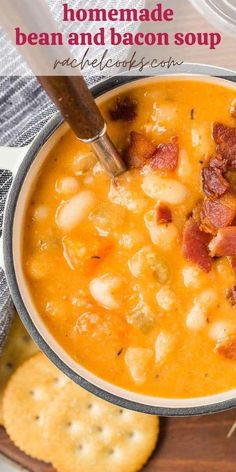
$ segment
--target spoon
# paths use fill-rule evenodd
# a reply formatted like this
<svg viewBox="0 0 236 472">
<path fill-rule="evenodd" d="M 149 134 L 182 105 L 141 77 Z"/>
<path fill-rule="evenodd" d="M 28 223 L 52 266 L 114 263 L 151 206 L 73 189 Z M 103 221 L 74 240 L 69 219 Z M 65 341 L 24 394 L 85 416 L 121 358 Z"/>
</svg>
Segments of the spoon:
<svg viewBox="0 0 236 472">
<path fill-rule="evenodd" d="M 72 129 L 80 140 L 89 144 L 92 148 L 102 165 L 109 174 L 115 177 L 125 172 L 127 168 L 118 151 L 113 143 L 107 133 L 106 124 L 82 75 L 64 75 L 64 70 L 61 75 L 45 75 L 45 71 L 52 70 L 52 65 L 58 57 L 70 57 L 70 52 L 64 47 L 30 47 L 27 45 L 18 46 L 19 53 L 24 57 L 35 74 L 43 87 Z M 47 4 L 44 0 L 37 0 L 37 2 L 30 0 L 0 0 L 3 7 L 1 10 L 1 22 L 10 36 L 14 38 L 14 31 L 17 25 L 24 34 L 29 34 L 30 31 L 57 31 L 57 26 L 53 19 Z M 27 12 L 26 16 L 23 12 Z"/>
<path fill-rule="evenodd" d="M 126 165 L 108 135 L 106 129 L 106 124 L 84 79 L 82 76 L 40 76 L 38 79 L 45 90 L 51 98 L 63 116 L 78 137 L 82 142 L 89 143 L 102 165 L 109 174 L 115 177 L 126 171 Z"/>
</svg>

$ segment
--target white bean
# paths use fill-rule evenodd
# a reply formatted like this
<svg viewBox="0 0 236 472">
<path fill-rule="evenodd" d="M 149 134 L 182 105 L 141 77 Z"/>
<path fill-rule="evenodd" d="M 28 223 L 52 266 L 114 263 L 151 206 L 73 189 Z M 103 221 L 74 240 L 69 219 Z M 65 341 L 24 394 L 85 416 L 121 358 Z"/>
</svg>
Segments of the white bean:
<svg viewBox="0 0 236 472">
<path fill-rule="evenodd" d="M 207 310 L 213 307 L 214 305 L 217 301 L 217 293 L 212 289 L 206 289 L 206 290 L 202 292 L 196 297 L 195 302 L 204 309 Z"/>
<path fill-rule="evenodd" d="M 186 150 L 181 150 L 179 154 L 179 160 L 178 173 L 179 177 L 185 181 L 187 181 L 188 180 L 192 173 L 192 167 L 187 153 Z"/>
<path fill-rule="evenodd" d="M 64 177 L 60 179 L 56 182 L 56 191 L 61 194 L 69 195 L 70 194 L 74 194 L 78 192 L 79 190 L 79 184 L 78 180 L 74 177 L 67 176 L 69 177 Z"/>
<path fill-rule="evenodd" d="M 122 279 L 120 277 L 111 275 L 110 274 L 106 274 L 99 278 L 93 279 L 90 283 L 90 290 L 91 294 L 98 304 L 102 306 L 107 309 L 112 310 L 118 309 L 120 306 L 120 302 L 114 292 L 120 287 L 122 283 Z"/>
<path fill-rule="evenodd" d="M 69 200 L 59 206 L 56 215 L 56 222 L 60 229 L 64 231 L 70 231 L 79 224 L 82 220 L 86 218 L 91 210 L 96 205 L 97 201 L 96 195 L 91 191 L 83 191 L 76 195 Z"/>
<path fill-rule="evenodd" d="M 89 170 L 91 170 L 94 165 L 95 165 L 97 161 L 95 156 L 93 152 L 92 151 L 88 151 L 88 153 L 81 155 L 77 156 L 74 161 L 74 166 L 75 174 L 78 175 L 82 175 L 86 174 Z"/>
<path fill-rule="evenodd" d="M 33 220 L 38 221 L 38 222 L 41 221 L 45 220 L 48 217 L 49 213 L 49 208 L 45 205 L 39 205 L 39 206 L 35 208 L 33 215 Z"/>
<path fill-rule="evenodd" d="M 141 384 L 145 382 L 149 369 L 149 365 L 151 360 L 153 356 L 153 353 L 151 349 L 134 347 L 135 348 L 128 348 L 125 355 L 125 362 L 133 379 L 137 384 Z"/>
<path fill-rule="evenodd" d="M 176 302 L 176 298 L 174 292 L 168 287 L 163 287 L 157 292 L 156 296 L 156 300 L 159 306 L 166 311 L 168 311 L 172 308 L 173 308 Z"/>
<path fill-rule="evenodd" d="M 186 326 L 191 330 L 196 331 L 200 330 L 205 327 L 207 323 L 207 319 L 205 311 L 202 307 L 195 303 L 192 308 L 189 312 L 186 319 Z"/>
<path fill-rule="evenodd" d="M 178 240 L 178 231 L 176 227 L 173 223 L 162 224 L 158 225 L 155 220 L 155 210 L 151 210 L 144 215 L 145 224 L 149 232 L 152 243 L 156 245 L 160 246 L 160 248 L 168 250 L 172 248 L 173 244 Z"/>
<path fill-rule="evenodd" d="M 223 339 L 229 335 L 232 334 L 235 329 L 230 321 L 218 321 L 213 323 L 212 323 L 210 327 L 209 328 L 209 337 L 213 340 L 218 342 L 222 339 Z"/>
<path fill-rule="evenodd" d="M 159 364 L 164 361 L 167 356 L 171 350 L 173 346 L 174 341 L 172 335 L 169 334 L 163 331 L 161 331 L 157 337 L 155 344 L 155 362 Z"/>
<path fill-rule="evenodd" d="M 143 176 L 143 181 L 142 188 L 145 194 L 154 199 L 158 201 L 165 202 L 171 204 L 179 204 L 183 202 L 186 198 L 188 194 L 187 188 L 181 183 L 174 179 L 160 177 L 159 175 L 152 173 Z"/>
<path fill-rule="evenodd" d="M 187 266 L 183 268 L 182 273 L 184 284 L 186 288 L 197 288 L 201 286 L 202 282 L 202 275 L 201 271 L 197 268 L 193 266 Z"/>
</svg>

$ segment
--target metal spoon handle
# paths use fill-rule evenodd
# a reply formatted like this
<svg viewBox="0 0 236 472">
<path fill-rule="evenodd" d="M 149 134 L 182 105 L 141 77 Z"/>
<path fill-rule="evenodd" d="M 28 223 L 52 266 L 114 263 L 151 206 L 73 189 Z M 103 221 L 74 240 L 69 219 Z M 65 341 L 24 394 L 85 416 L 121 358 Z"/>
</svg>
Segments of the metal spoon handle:
<svg viewBox="0 0 236 472">
<path fill-rule="evenodd" d="M 106 133 L 106 125 L 104 120 L 83 77 L 81 76 L 41 76 L 37 78 L 54 102 L 79 139 L 90 144 L 106 171 L 113 176 L 119 175 L 125 171 L 126 167 L 117 150 Z"/>
</svg>

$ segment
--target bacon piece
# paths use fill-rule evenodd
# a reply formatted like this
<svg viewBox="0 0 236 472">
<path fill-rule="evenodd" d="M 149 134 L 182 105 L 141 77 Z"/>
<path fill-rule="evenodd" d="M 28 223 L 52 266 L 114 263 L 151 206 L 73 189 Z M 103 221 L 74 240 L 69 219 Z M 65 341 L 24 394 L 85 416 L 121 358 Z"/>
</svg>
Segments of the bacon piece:
<svg viewBox="0 0 236 472">
<path fill-rule="evenodd" d="M 221 196 L 226 192 L 229 187 L 229 184 L 223 176 L 221 170 L 217 168 L 209 167 L 205 167 L 202 171 L 202 176 L 203 190 L 206 195 L 210 197 L 217 197 Z"/>
<path fill-rule="evenodd" d="M 158 206 L 156 216 L 156 220 L 157 224 L 161 224 L 168 223 L 172 222 L 172 216 L 171 209 L 167 206 L 162 204 Z"/>
<path fill-rule="evenodd" d="M 200 229 L 203 231 L 211 233 L 216 233 L 218 229 L 231 225 L 235 217 L 236 213 L 236 206 L 232 207 L 227 205 L 223 203 L 225 201 L 224 196 L 222 199 L 218 200 L 207 199 L 203 202 L 202 209 L 200 213 L 200 220 L 201 218 Z"/>
<path fill-rule="evenodd" d="M 196 221 L 191 217 L 186 223 L 183 232 L 183 239 L 182 248 L 184 257 L 188 260 L 196 264 L 203 270 L 206 272 L 210 272 L 212 265 L 212 260 L 210 256 L 208 246 L 212 236 L 202 231 L 201 231 Z"/>
<path fill-rule="evenodd" d="M 151 159 L 150 163 L 150 167 L 154 170 L 158 169 L 165 170 L 174 171 L 177 167 L 178 163 L 179 151 L 178 139 L 177 137 L 173 137 L 170 143 L 164 144 L 160 144 L 157 148 Z"/>
<path fill-rule="evenodd" d="M 217 145 L 217 151 L 227 162 L 227 170 L 236 169 L 236 128 L 228 127 L 218 122 L 213 124 L 213 137 Z"/>
<path fill-rule="evenodd" d="M 223 136 L 225 132 L 228 127 L 224 125 L 223 124 L 218 122 L 214 122 L 213 127 L 213 138 L 216 144 L 220 144 L 222 141 L 222 136 Z"/>
<path fill-rule="evenodd" d="M 124 159 L 125 159 L 129 167 L 134 168 L 142 168 L 152 156 L 155 152 L 156 148 L 148 138 L 144 135 L 133 130 L 130 134 L 130 143 L 128 148 L 124 155 Z"/>
<path fill-rule="evenodd" d="M 236 307 L 236 285 L 234 286 L 230 289 L 228 290 L 227 294 L 227 298 L 232 305 L 232 306 Z"/>
<path fill-rule="evenodd" d="M 212 257 L 217 256 L 217 257 L 226 256 L 235 256 L 236 254 L 236 226 L 229 226 L 231 227 L 221 228 L 217 233 L 217 234 L 212 240 L 209 245 L 210 252 Z"/>
<path fill-rule="evenodd" d="M 215 350 L 221 355 L 225 357 L 226 359 L 235 360 L 236 360 L 236 335 L 232 335 L 222 339 L 218 342 Z"/>
<path fill-rule="evenodd" d="M 130 97 L 124 96 L 126 97 L 118 97 L 114 106 L 114 107 L 109 110 L 109 112 L 110 116 L 113 121 L 117 121 L 121 120 L 126 121 L 131 121 L 135 119 L 137 115 L 137 102 L 133 100 L 132 101 Z"/>
<path fill-rule="evenodd" d="M 216 168 L 221 170 L 221 172 L 226 172 L 227 168 L 227 160 L 222 158 L 219 154 L 211 157 L 208 163 L 208 166 L 212 168 Z"/>
</svg>

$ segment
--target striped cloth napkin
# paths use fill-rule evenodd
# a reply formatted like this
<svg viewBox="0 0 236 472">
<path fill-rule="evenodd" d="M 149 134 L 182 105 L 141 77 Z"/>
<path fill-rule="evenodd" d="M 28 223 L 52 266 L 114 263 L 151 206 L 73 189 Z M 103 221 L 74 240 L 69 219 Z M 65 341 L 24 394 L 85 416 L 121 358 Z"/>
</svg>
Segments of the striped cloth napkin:
<svg viewBox="0 0 236 472">
<path fill-rule="evenodd" d="M 0 146 L 16 146 L 20 147 L 29 144 L 41 128 L 55 112 L 55 107 L 40 86 L 35 78 L 7 77 L 0 77 Z M 0 268 L 0 354 L 4 345 L 14 314 L 14 309 L 8 289 L 4 272 Z M 3 212 L 6 199 L 12 180 L 12 176 L 10 172 L 4 169 L 0 169 L 0 236 L 2 232 Z"/>
</svg>

